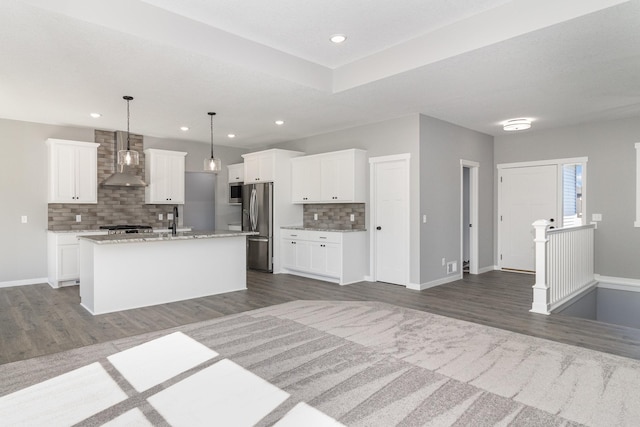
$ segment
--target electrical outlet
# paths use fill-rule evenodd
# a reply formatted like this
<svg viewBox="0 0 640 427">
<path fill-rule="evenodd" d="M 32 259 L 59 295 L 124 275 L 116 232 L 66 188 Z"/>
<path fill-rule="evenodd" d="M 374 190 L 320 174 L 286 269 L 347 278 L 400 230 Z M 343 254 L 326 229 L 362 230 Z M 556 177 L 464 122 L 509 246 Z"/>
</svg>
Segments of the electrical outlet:
<svg viewBox="0 0 640 427">
<path fill-rule="evenodd" d="M 441 261 L 443 267 L 444 265 L 445 267 L 446 262 L 445 258 L 443 257 Z"/>
<path fill-rule="evenodd" d="M 350 221 L 353 222 L 355 221 L 355 214 L 351 213 L 353 214 L 350 214 Z"/>
<path fill-rule="evenodd" d="M 158 220 L 163 220 L 163 214 L 161 213 L 159 214 L 158 215 Z"/>
<path fill-rule="evenodd" d="M 426 223 L 427 222 L 427 218 L 426 214 L 424 214 L 422 220 L 423 223 Z"/>
<path fill-rule="evenodd" d="M 76 222 L 81 222 L 81 215 L 76 215 L 75 218 Z"/>
<path fill-rule="evenodd" d="M 173 215 L 172 213 L 168 213 L 167 216 L 167 220 L 173 220 Z"/>
<path fill-rule="evenodd" d="M 318 220 L 318 214 L 316 213 L 314 213 L 314 220 Z"/>
<path fill-rule="evenodd" d="M 21 216 L 21 223 L 23 223 L 23 224 L 28 222 L 28 219 L 26 215 L 22 215 L 24 216 Z"/>
<path fill-rule="evenodd" d="M 602 214 L 598 214 L 594 213 L 593 215 L 592 213 L 592 221 L 601 221 L 602 219 Z"/>
</svg>

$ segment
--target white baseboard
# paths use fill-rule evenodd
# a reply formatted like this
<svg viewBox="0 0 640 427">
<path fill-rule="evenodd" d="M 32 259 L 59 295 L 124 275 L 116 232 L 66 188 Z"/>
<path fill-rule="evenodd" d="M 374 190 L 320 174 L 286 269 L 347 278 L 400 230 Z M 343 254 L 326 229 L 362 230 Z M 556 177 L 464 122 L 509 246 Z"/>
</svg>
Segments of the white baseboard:
<svg viewBox="0 0 640 427">
<path fill-rule="evenodd" d="M 407 289 L 416 290 L 423 290 L 462 279 L 462 273 L 442 278 L 432 281 L 420 284 L 410 283 L 406 286 Z"/>
<path fill-rule="evenodd" d="M 487 272 L 492 271 L 499 270 L 499 267 L 496 265 L 491 265 L 493 266 L 489 266 L 483 267 L 478 269 L 478 274 L 486 273 Z"/>
<path fill-rule="evenodd" d="M 640 292 L 640 279 L 621 278 L 619 277 L 603 276 L 595 273 L 594 278 L 598 283 L 597 287 L 602 288 L 636 292 Z"/>
<path fill-rule="evenodd" d="M 46 277 L 42 278 L 25 279 L 21 280 L 9 281 L 0 282 L 0 288 L 12 287 L 17 286 L 21 286 L 38 284 L 47 283 L 48 279 Z"/>
</svg>

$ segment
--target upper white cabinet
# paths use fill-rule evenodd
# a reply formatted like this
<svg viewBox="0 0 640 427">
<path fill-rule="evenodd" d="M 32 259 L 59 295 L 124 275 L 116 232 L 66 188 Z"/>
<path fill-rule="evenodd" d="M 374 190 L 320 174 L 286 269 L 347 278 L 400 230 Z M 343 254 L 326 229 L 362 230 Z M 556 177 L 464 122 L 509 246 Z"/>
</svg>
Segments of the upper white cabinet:
<svg viewBox="0 0 640 427">
<path fill-rule="evenodd" d="M 228 183 L 244 182 L 244 163 L 234 164 L 228 165 Z"/>
<path fill-rule="evenodd" d="M 97 203 L 97 148 L 100 144 L 87 142 L 53 139 L 48 139 L 46 142 L 48 149 L 48 203 Z"/>
<path fill-rule="evenodd" d="M 243 154 L 242 156 L 244 160 L 244 183 L 247 184 L 262 182 L 273 182 L 278 181 L 276 177 L 279 170 L 285 169 L 289 170 L 288 163 L 290 158 L 302 155 L 303 153 L 294 151 L 275 149 L 267 150 L 253 153 Z M 287 162 L 286 168 L 283 162 Z"/>
<path fill-rule="evenodd" d="M 341 151 L 320 154 L 295 158 L 291 160 L 292 164 L 292 203 L 362 203 L 366 202 L 367 156 L 366 150 L 350 149 Z"/>
<path fill-rule="evenodd" d="M 153 149 L 145 149 L 145 179 L 148 185 L 145 189 L 145 203 L 150 204 L 184 204 L 185 196 L 185 160 L 186 152 L 181 152 Z"/>
</svg>

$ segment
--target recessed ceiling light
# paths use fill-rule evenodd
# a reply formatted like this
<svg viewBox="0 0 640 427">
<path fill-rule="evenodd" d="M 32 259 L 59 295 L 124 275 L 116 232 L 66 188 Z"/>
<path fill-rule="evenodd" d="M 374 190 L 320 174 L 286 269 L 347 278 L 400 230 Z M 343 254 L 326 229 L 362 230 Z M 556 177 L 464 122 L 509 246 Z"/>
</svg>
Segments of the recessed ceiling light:
<svg viewBox="0 0 640 427">
<path fill-rule="evenodd" d="M 529 129 L 531 126 L 532 120 L 527 118 L 519 118 L 515 119 L 510 119 L 503 123 L 503 131 L 516 131 Z"/>
<path fill-rule="evenodd" d="M 336 44 L 339 44 L 345 42 L 347 38 L 344 34 L 335 34 L 330 37 L 330 41 Z"/>
<path fill-rule="evenodd" d="M 189 127 L 185 126 L 181 126 L 180 129 L 180 130 L 185 132 L 189 130 Z"/>
<path fill-rule="evenodd" d="M 227 135 L 229 139 L 230 137 L 231 139 L 236 137 L 236 135 L 232 133 L 231 133 Z"/>
<path fill-rule="evenodd" d="M 97 118 L 101 117 L 101 114 L 99 113 L 90 113 L 90 116 L 93 118 Z"/>
<path fill-rule="evenodd" d="M 275 123 L 276 125 L 280 126 L 284 124 L 284 121 L 282 120 L 276 120 Z"/>
</svg>

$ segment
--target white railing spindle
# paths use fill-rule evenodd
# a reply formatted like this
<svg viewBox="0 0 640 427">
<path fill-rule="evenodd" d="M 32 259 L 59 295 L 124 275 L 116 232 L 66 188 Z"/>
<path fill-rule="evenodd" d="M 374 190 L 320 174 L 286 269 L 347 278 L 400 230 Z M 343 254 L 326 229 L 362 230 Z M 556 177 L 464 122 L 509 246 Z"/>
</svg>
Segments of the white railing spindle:
<svg viewBox="0 0 640 427">
<path fill-rule="evenodd" d="M 543 314 L 550 314 L 551 310 L 559 306 L 577 294 L 594 285 L 594 226 L 590 225 L 550 230 L 550 222 L 545 220 L 537 220 L 533 225 L 535 232 L 536 282 L 533 288 L 533 295 L 532 312 Z"/>
</svg>

